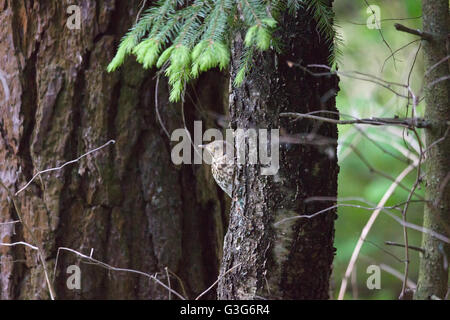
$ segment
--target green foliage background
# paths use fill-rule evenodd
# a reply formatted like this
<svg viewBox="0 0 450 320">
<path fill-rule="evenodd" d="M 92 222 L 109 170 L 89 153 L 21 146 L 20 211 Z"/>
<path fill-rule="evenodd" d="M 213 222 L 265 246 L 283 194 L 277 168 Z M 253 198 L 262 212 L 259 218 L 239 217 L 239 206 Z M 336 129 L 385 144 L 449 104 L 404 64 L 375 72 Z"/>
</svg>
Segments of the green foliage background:
<svg viewBox="0 0 450 320">
<path fill-rule="evenodd" d="M 392 59 L 389 59 L 382 72 L 383 61 L 390 55 L 390 50 L 382 40 L 379 30 L 367 28 L 365 24 L 369 16 L 366 12 L 367 7 L 364 1 L 349 1 L 337 0 L 335 4 L 336 17 L 344 43 L 339 66 L 340 71 L 356 70 L 378 76 L 388 80 L 406 83 L 419 43 L 415 42 L 396 54 L 395 67 Z M 339 161 L 341 168 L 339 179 L 339 198 L 360 197 L 377 204 L 392 182 L 371 172 L 346 144 L 353 143 L 374 168 L 384 172 L 395 178 L 406 168 L 406 164 L 383 152 L 351 126 L 339 126 Z M 404 249 L 384 245 L 384 241 L 392 241 L 403 243 L 402 226 L 382 211 L 368 236 L 369 241 L 364 244 L 357 265 L 357 284 L 353 291 L 350 282 L 345 299 L 397 299 L 401 289 L 401 281 L 383 270 L 381 272 L 381 290 L 368 290 L 366 284 L 368 276 L 366 269 L 370 264 L 387 265 L 402 273 L 405 265 L 377 247 L 381 247 L 403 259 Z M 337 105 L 340 112 L 358 117 L 382 117 L 405 116 L 407 100 L 396 97 L 393 93 L 374 84 L 341 76 Z M 336 223 L 336 253 L 333 276 L 334 289 L 332 294 L 337 297 L 342 279 L 359 236 L 372 211 L 341 206 L 338 210 L 339 217 Z M 408 18 L 421 16 L 420 0 L 398 1 L 380 0 L 367 2 L 380 6 L 382 19 Z M 380 30 L 391 48 L 395 50 L 418 38 L 395 30 L 394 23 L 398 22 L 413 28 L 421 28 L 421 19 L 382 21 Z M 405 146 L 401 136 L 396 136 L 389 130 L 393 128 L 360 126 L 372 138 L 377 140 L 382 147 L 401 157 L 400 148 Z M 419 53 L 410 81 L 412 87 L 417 93 L 421 87 L 423 71 L 422 52 Z M 423 205 L 419 203 L 413 203 L 408 211 L 408 221 L 420 225 L 422 221 Z M 410 267 L 409 278 L 416 283 L 417 278 L 419 253 L 415 251 L 410 251 Z M 389 206 L 406 201 L 408 192 L 398 188 L 385 205 Z M 409 244 L 420 246 L 422 237 L 419 232 L 409 229 Z M 414 169 L 403 182 L 407 187 L 411 187 L 417 177 Z M 356 201 L 343 201 L 342 203 L 366 204 Z M 423 104 L 418 107 L 419 114 L 423 113 Z M 413 135 L 405 133 L 405 137 L 414 139 Z M 401 216 L 400 212 L 394 212 L 397 216 Z M 423 196 L 423 190 L 418 191 Z"/>
</svg>

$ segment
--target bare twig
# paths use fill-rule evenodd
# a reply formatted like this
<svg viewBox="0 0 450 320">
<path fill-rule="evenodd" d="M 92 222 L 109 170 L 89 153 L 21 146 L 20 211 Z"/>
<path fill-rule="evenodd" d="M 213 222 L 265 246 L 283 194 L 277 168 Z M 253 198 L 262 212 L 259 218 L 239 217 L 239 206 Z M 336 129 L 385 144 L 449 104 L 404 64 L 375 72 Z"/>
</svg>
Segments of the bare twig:
<svg viewBox="0 0 450 320">
<path fill-rule="evenodd" d="M 390 241 L 385 241 L 386 246 L 387 245 L 401 247 L 405 247 L 405 245 L 403 244 L 398 243 Z M 409 245 L 409 249 L 418 251 L 422 253 L 425 253 L 425 251 L 424 249 L 420 247 L 414 246 Z"/>
<path fill-rule="evenodd" d="M 229 273 L 241 265 L 243 263 L 240 263 L 227 270 L 224 274 L 219 276 L 217 280 L 209 287 L 199 295 L 194 299 L 197 300 L 198 300 L 212 289 L 220 280 L 222 278 L 227 274 Z"/>
<path fill-rule="evenodd" d="M 136 24 L 137 24 L 138 21 L 142 12 L 142 11 L 144 8 L 146 4 L 147 0 L 143 0 L 141 8 L 140 8 L 136 17 L 135 25 Z"/>
<path fill-rule="evenodd" d="M 358 240 L 348 265 L 343 279 L 342 280 L 340 289 L 338 297 L 338 300 L 343 300 L 347 286 L 348 280 L 356 263 L 359 254 L 363 244 L 369 232 L 378 216 L 381 210 L 376 209 L 372 214 L 362 231 L 359 240 Z M 397 187 L 402 180 L 414 169 L 416 164 L 411 164 L 401 172 L 385 193 L 380 201 L 377 206 L 383 206 L 394 192 Z"/>
<path fill-rule="evenodd" d="M 23 220 L 21 210 L 17 203 L 15 199 L 15 195 L 13 195 L 9 188 L 0 180 L 0 186 L 5 189 L 9 197 L 13 203 L 14 208 L 19 219 L 19 220 L 26 230 L 30 235 L 34 243 L 37 245 L 38 243 L 33 231 Z M 45 278 L 48 288 L 51 300 L 55 299 L 54 289 L 50 281 L 47 268 L 46 261 L 46 256 L 43 250 L 38 246 L 34 246 L 29 244 L 28 246 L 33 249 L 37 250 L 39 260 L 40 260 L 42 265 Z M 18 242 L 25 245 L 25 242 Z"/>
<path fill-rule="evenodd" d="M 37 177 L 44 173 L 60 170 L 66 166 L 77 162 L 81 159 L 89 155 L 90 154 L 100 150 L 104 148 L 110 144 L 114 144 L 116 140 L 109 140 L 108 142 L 101 146 L 92 150 L 91 150 L 75 159 L 64 163 L 63 165 L 56 167 L 43 170 L 36 173 L 28 183 L 15 193 L 16 196 L 21 192 L 27 188 Z"/>
<path fill-rule="evenodd" d="M 422 31 L 418 29 L 412 29 L 401 24 L 397 23 L 395 23 L 394 26 L 396 30 L 407 33 L 415 35 L 420 37 L 425 40 L 432 41 L 433 39 L 433 35 L 429 33 Z"/>
<path fill-rule="evenodd" d="M 403 221 L 406 223 L 406 217 L 408 208 L 413 195 L 416 189 L 419 185 L 421 180 L 421 164 L 423 156 L 423 149 L 421 141 L 417 132 L 414 128 L 413 131 L 419 144 L 420 151 L 419 154 L 419 158 L 417 168 L 417 173 L 416 180 L 408 196 L 407 201 L 404 207 L 402 214 Z M 406 290 L 406 284 L 408 276 L 409 266 L 409 249 L 407 228 L 405 225 L 403 229 L 405 245 L 405 264 L 404 279 L 400 296 L 400 300 L 405 296 Z"/>
<path fill-rule="evenodd" d="M 367 124 L 379 126 L 380 125 L 389 125 L 411 127 L 422 128 L 426 128 L 430 127 L 430 123 L 426 120 L 421 118 L 377 118 L 375 117 L 368 119 L 340 120 L 317 116 L 309 114 L 305 114 L 290 112 L 280 113 L 280 117 L 290 117 L 299 119 L 303 118 L 308 119 L 318 120 L 324 122 L 342 125 L 355 124 Z"/>
<path fill-rule="evenodd" d="M 59 247 L 57 253 L 54 270 L 54 274 L 56 275 L 56 271 L 59 255 L 61 250 L 71 252 L 91 262 L 94 264 L 109 270 L 115 271 L 132 273 L 141 275 L 149 278 L 175 295 L 179 298 L 183 300 L 187 299 L 174 290 L 169 287 L 159 280 L 153 275 L 140 271 L 131 269 L 114 267 L 110 265 L 86 255 L 83 254 L 73 249 L 64 247 Z"/>
<path fill-rule="evenodd" d="M 396 70 L 395 57 L 391 47 L 388 43 L 384 37 L 384 36 L 381 30 L 381 27 L 376 29 L 378 30 L 378 31 L 382 39 L 382 40 L 387 47 L 390 51 L 393 57 L 394 65 L 394 67 Z M 365 3 L 367 7 L 371 10 L 373 15 L 376 17 L 376 14 L 374 10 L 372 9 L 367 1 L 368 0 L 364 0 Z"/>
<path fill-rule="evenodd" d="M 28 243 L 27 242 L 19 241 L 20 242 L 9 243 L 5 243 L 1 242 L 0 245 L 1 246 L 12 247 L 18 245 L 23 245 L 37 251 L 39 251 L 39 248 Z"/>
<path fill-rule="evenodd" d="M 8 225 L 13 224 L 20 223 L 20 220 L 14 220 L 16 221 L 4 222 L 0 223 L 0 225 Z"/>
<path fill-rule="evenodd" d="M 160 78 L 160 74 L 159 71 L 156 77 L 155 92 L 155 109 L 158 120 L 164 132 L 169 139 L 170 141 L 170 135 L 163 122 L 159 112 L 158 99 L 159 82 Z"/>
<path fill-rule="evenodd" d="M 416 42 L 420 41 L 420 39 L 417 39 L 410 42 L 409 42 L 401 47 L 397 49 L 384 60 L 381 70 L 382 73 L 383 71 L 386 63 L 392 56 L 393 58 L 394 54 L 402 50 L 412 44 Z"/>
<path fill-rule="evenodd" d="M 165 266 L 166 277 L 167 277 L 168 286 L 171 290 L 170 276 L 168 270 L 167 266 L 166 268 Z M 171 292 L 169 289 L 168 295 L 168 299 L 171 300 L 172 300 L 171 297 Z"/>
</svg>

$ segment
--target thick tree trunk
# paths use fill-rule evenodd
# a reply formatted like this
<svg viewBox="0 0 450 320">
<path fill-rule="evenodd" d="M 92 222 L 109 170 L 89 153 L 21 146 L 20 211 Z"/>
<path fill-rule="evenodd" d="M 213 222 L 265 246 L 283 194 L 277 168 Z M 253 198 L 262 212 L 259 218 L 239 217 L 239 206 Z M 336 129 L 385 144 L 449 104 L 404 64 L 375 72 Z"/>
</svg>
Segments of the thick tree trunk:
<svg viewBox="0 0 450 320">
<path fill-rule="evenodd" d="M 338 89 L 336 76 L 315 78 L 294 65 L 327 64 L 329 47 L 320 36 L 315 23 L 308 12 L 300 9 L 294 16 L 286 13 L 281 19 L 281 29 L 279 33 L 284 47 L 282 55 L 272 52 L 258 55 L 250 73 L 241 87 L 232 89 L 230 100 L 231 125 L 233 129 L 280 129 L 281 135 L 290 135 L 298 141 L 309 141 L 300 137 L 307 134 L 317 142 L 319 136 L 325 137 L 325 144 L 320 147 L 310 144 L 283 143 L 280 147 L 280 170 L 276 176 L 262 176 L 258 165 L 248 164 L 237 166 L 229 228 L 225 238 L 224 254 L 218 291 L 218 299 L 253 299 L 261 297 L 279 299 L 327 299 L 333 258 L 335 250 L 333 246 L 335 211 L 331 210 L 310 219 L 300 218 L 288 219 L 300 215 L 311 215 L 332 204 L 321 202 L 304 202 L 308 198 L 314 196 L 336 197 L 338 169 L 336 155 L 337 129 L 335 125 L 316 123 L 305 120 L 293 122 L 289 119 L 279 117 L 280 112 L 296 112 L 305 113 L 320 110 L 335 111 L 335 95 Z M 233 42 L 232 67 L 231 73 L 233 80 L 239 68 L 238 58 L 243 48 L 243 38 L 246 34 L 242 32 L 237 34 Z M 285 222 L 277 223 L 287 218 Z"/>
<path fill-rule="evenodd" d="M 449 54 L 448 48 L 445 44 L 449 31 L 449 4 L 447 0 L 422 0 L 423 16 L 423 30 L 434 35 L 434 41 L 424 41 L 425 69 L 431 71 L 426 74 L 425 83 L 426 118 L 433 124 L 432 128 L 426 130 L 426 145 L 430 146 L 439 140 L 440 141 L 428 150 L 426 165 L 426 197 L 430 202 L 425 205 L 424 216 L 424 227 L 450 237 L 450 136 L 447 131 L 450 118 L 450 81 L 443 79 L 450 74 L 449 63 L 443 59 Z M 448 287 L 448 263 L 450 256 L 450 246 L 424 232 L 422 242 L 422 246 L 425 252 L 421 257 L 419 276 L 415 299 L 428 299 L 433 296 L 441 298 L 445 297 Z"/>
<path fill-rule="evenodd" d="M 170 156 L 171 144 L 158 122 L 154 103 L 155 77 L 130 58 L 121 71 L 110 75 L 104 70 L 116 51 L 119 40 L 135 20 L 141 1 L 104 0 L 100 1 L 60 1 L 0 0 L 0 69 L 6 76 L 10 94 L 7 102 L 4 88 L 0 90 L 0 179 L 14 193 L 38 171 L 59 165 L 103 144 L 113 138 L 116 143 L 62 170 L 43 175 L 16 197 L 25 221 L 35 238 L 20 224 L 0 224 L 0 242 L 25 241 L 43 249 L 51 279 L 59 247 L 68 247 L 88 255 L 92 252 L 92 257 L 116 267 L 129 268 L 157 275 L 159 280 L 167 284 L 165 266 L 180 278 L 171 277 L 171 287 L 193 298 L 216 280 L 222 253 L 224 199 L 209 189 L 217 190 L 207 168 L 172 165 Z M 83 263 L 72 253 L 60 251 L 55 286 L 56 298 L 116 298 L 120 299 L 139 298 L 166 299 L 169 295 L 167 290 L 145 277 L 123 272 L 108 271 L 95 265 Z M 0 299 L 49 298 L 48 290 L 41 265 L 35 251 L 23 246 L 8 247 L 0 246 Z M 167 103 L 168 89 L 166 83 L 160 80 L 159 109 L 163 121 L 169 131 L 183 127 L 180 106 Z M 18 219 L 5 190 L 0 188 L 0 223 Z M 66 285 L 67 267 L 75 263 L 81 268 L 81 290 L 69 290 Z M 80 5 L 81 30 L 71 30 L 66 27 L 67 7 L 72 4 Z M 197 102 L 207 105 L 228 89 L 214 92 L 202 91 Z M 199 82 L 222 84 L 226 82 L 220 74 L 213 74 Z M 188 122 L 200 117 L 191 103 L 185 106 Z M 216 99 L 214 106 L 221 113 L 224 99 Z"/>
</svg>

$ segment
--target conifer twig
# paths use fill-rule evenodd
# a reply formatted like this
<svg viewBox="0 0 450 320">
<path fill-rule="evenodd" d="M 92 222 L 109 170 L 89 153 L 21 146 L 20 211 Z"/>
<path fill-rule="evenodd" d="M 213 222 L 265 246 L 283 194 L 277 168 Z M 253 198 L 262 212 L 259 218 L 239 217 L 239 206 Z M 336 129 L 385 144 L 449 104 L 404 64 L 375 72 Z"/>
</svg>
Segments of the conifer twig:
<svg viewBox="0 0 450 320">
<path fill-rule="evenodd" d="M 418 29 L 412 29 L 403 25 L 399 23 L 395 23 L 394 26 L 396 30 L 407 33 L 415 35 L 420 37 L 425 40 L 432 41 L 433 39 L 433 35 L 429 33 L 422 31 Z"/>
</svg>

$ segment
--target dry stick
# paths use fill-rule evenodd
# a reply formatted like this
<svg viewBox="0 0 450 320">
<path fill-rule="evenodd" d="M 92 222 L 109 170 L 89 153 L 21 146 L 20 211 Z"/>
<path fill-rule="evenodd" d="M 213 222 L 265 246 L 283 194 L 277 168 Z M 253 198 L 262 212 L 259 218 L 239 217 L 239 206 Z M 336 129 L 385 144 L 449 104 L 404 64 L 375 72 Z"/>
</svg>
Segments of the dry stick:
<svg viewBox="0 0 450 320">
<path fill-rule="evenodd" d="M 194 299 L 197 300 L 198 300 L 212 289 L 220 280 L 222 278 L 227 274 L 229 273 L 241 265 L 243 263 L 240 263 L 227 270 L 224 274 L 219 276 L 217 280 L 208 288 L 203 292 Z"/>
<path fill-rule="evenodd" d="M 433 35 L 429 33 L 422 31 L 418 29 L 412 29 L 401 24 L 397 23 L 395 23 L 394 26 L 397 31 L 399 31 L 415 35 L 420 37 L 425 40 L 432 41 L 433 39 Z"/>
<path fill-rule="evenodd" d="M 416 189 L 419 185 L 421 180 L 421 165 L 423 158 L 423 149 L 421 140 L 415 127 L 408 128 L 413 132 L 416 137 L 417 142 L 419 146 L 419 156 L 417 168 L 417 174 L 416 179 L 412 188 L 408 195 L 407 201 L 403 209 L 402 214 L 402 218 L 405 225 L 407 221 L 407 211 L 409 207 L 410 202 L 414 193 Z M 409 270 L 409 252 L 408 231 L 406 226 L 403 226 L 404 244 L 405 242 L 405 257 L 404 261 L 405 265 L 404 270 L 404 277 L 400 294 L 399 299 L 405 298 Z M 418 100 L 414 93 L 410 87 L 410 81 L 413 70 L 417 60 L 418 54 L 423 44 L 420 42 L 416 52 L 414 58 L 412 65 L 409 71 L 407 80 L 408 92 L 408 100 L 407 107 L 408 109 L 410 96 L 412 97 L 412 106 L 411 115 L 414 119 Z M 404 137 L 404 131 L 403 134 Z"/>
<path fill-rule="evenodd" d="M 330 122 L 336 124 L 351 124 L 355 123 L 355 120 L 358 124 L 363 122 L 357 122 L 365 119 L 343 120 L 339 120 L 321 117 L 312 115 L 311 113 L 307 114 L 295 113 L 289 112 L 291 113 L 281 113 L 280 116 L 285 117 L 306 118 L 318 120 L 325 122 Z M 350 144 L 349 146 L 354 152 L 369 169 L 370 171 L 383 177 L 391 181 L 395 181 L 395 179 L 381 171 L 378 170 L 371 166 L 367 160 L 356 147 Z M 409 192 L 411 190 L 402 184 L 399 184 L 399 187 Z M 419 122 L 417 118 L 413 118 L 418 124 Z M 408 128 L 416 130 L 410 126 L 409 126 Z M 422 199 L 423 197 L 415 195 Z M 322 112 L 323 111 L 318 111 L 314 113 Z M 344 145 L 343 141 L 341 144 Z M 393 119 L 396 120 L 398 119 Z"/>
<path fill-rule="evenodd" d="M 331 201 L 335 202 L 350 201 L 357 201 L 365 203 L 368 205 L 372 205 L 372 203 L 371 203 L 365 199 L 360 197 L 342 197 L 344 198 L 328 197 L 317 196 L 315 197 L 310 197 L 305 199 L 304 202 L 307 203 L 315 201 Z M 404 205 L 407 201 L 404 201 L 391 206 L 377 207 L 366 207 L 358 205 L 353 205 L 357 208 L 360 208 L 368 210 L 384 209 L 389 210 L 389 209 L 401 211 L 399 208 Z M 429 202 L 431 201 L 423 200 L 412 200 L 409 202 Z"/>
<path fill-rule="evenodd" d="M 387 245 L 401 247 L 405 247 L 405 245 L 403 244 L 398 243 L 390 241 L 385 241 L 386 246 Z M 424 249 L 420 247 L 414 246 L 409 245 L 409 249 L 418 251 L 422 253 L 425 253 L 425 251 Z"/>
<path fill-rule="evenodd" d="M 448 60 L 449 58 L 450 60 L 450 55 L 448 55 L 430 67 L 426 71 L 424 75 L 425 78 L 432 70 L 433 70 L 441 64 Z"/>
<path fill-rule="evenodd" d="M 380 125 L 388 125 L 408 127 L 425 128 L 429 128 L 430 124 L 425 119 L 417 118 L 375 118 L 347 120 L 340 120 L 306 114 L 290 112 L 280 113 L 280 117 L 290 117 L 299 119 L 303 118 L 315 120 L 319 120 L 325 122 L 342 125 L 355 124 L 367 124 L 379 126 Z"/>
<path fill-rule="evenodd" d="M 390 46 L 387 41 L 386 41 L 380 27 L 380 28 L 377 28 L 378 31 L 382 39 L 382 40 L 388 48 L 393 56 L 394 65 L 394 69 L 396 69 L 395 58 L 394 54 L 391 47 Z M 367 1 L 368 0 L 364 0 L 364 3 L 365 1 L 367 7 L 371 10 L 373 15 L 376 17 L 376 14 L 374 10 L 372 9 Z"/>
<path fill-rule="evenodd" d="M 132 273 L 142 275 L 151 279 L 184 301 L 186 298 L 174 290 L 170 288 L 154 276 L 150 274 L 141 271 L 130 269 L 114 267 L 103 262 L 81 253 L 77 251 L 70 248 L 63 247 L 59 247 L 57 253 L 55 264 L 54 272 L 56 275 L 56 271 L 59 255 L 61 250 L 71 252 L 85 259 L 94 263 L 94 264 L 104 268 L 108 270 L 118 271 Z"/>
<path fill-rule="evenodd" d="M 29 226 L 23 221 L 21 211 L 15 200 L 16 196 L 30 185 L 34 179 L 44 173 L 52 171 L 60 170 L 64 167 L 72 163 L 78 162 L 79 160 L 88 155 L 105 147 L 110 144 L 115 142 L 114 140 L 110 140 L 105 144 L 82 155 L 76 159 L 69 161 L 58 167 L 54 168 L 47 169 L 39 172 L 35 174 L 31 180 L 23 187 L 17 192 L 13 195 L 9 189 L 0 180 L 0 185 L 5 189 L 12 201 L 20 222 L 21 222 L 30 235 L 34 243 L 39 244 L 33 232 Z M 51 299 L 54 300 L 54 290 L 50 282 L 47 269 L 46 262 L 45 253 L 38 247 L 34 247 L 37 248 L 39 259 L 42 264 L 44 273 L 48 287 Z"/>
<path fill-rule="evenodd" d="M 160 78 L 160 73 L 158 73 L 156 78 L 155 91 L 155 109 L 158 120 L 164 132 L 169 139 L 170 141 L 170 135 L 163 122 L 159 112 L 158 101 L 159 82 Z"/>
<path fill-rule="evenodd" d="M 393 52 L 393 54 L 389 55 L 384 61 L 381 70 L 382 73 L 383 71 L 386 63 L 392 56 L 393 58 L 394 54 L 400 51 L 412 44 L 416 42 L 420 41 L 420 39 L 416 39 L 397 49 Z"/>
<path fill-rule="evenodd" d="M 419 144 L 420 151 L 419 154 L 419 158 L 417 168 L 417 175 L 416 180 L 408 196 L 407 201 L 404 207 L 402 214 L 403 221 L 406 223 L 406 216 L 410 201 L 416 189 L 419 185 L 421 180 L 421 163 L 423 158 L 423 154 L 422 145 L 420 138 L 415 129 L 413 131 Z M 404 279 L 401 293 L 399 298 L 401 299 L 405 296 L 406 284 L 408 278 L 409 264 L 408 235 L 406 226 L 404 225 L 403 230 L 405 245 L 405 264 Z"/>
<path fill-rule="evenodd" d="M 403 281 L 403 275 L 395 269 L 388 265 L 381 263 L 383 264 L 379 264 L 380 268 L 386 272 L 392 275 L 402 281 Z M 416 283 L 409 279 L 407 279 L 407 284 L 410 289 L 415 290 L 416 286 L 417 286 Z"/>
<path fill-rule="evenodd" d="M 393 253 L 385 249 L 373 242 L 367 239 L 364 240 L 364 241 L 374 246 L 382 251 L 388 255 L 392 257 L 399 262 L 403 263 L 404 261 L 404 260 L 398 257 Z M 356 264 L 355 267 L 356 269 Z"/>
<path fill-rule="evenodd" d="M 34 180 L 36 178 L 42 174 L 48 172 L 60 170 L 66 166 L 77 162 L 81 159 L 85 157 L 90 154 L 100 150 L 104 148 L 110 144 L 114 144 L 116 140 L 109 140 L 108 142 L 101 146 L 92 150 L 91 150 L 75 159 L 64 163 L 63 165 L 56 167 L 43 170 L 36 173 L 28 183 L 15 193 L 16 196 L 21 192 L 27 188 Z"/>
<path fill-rule="evenodd" d="M 167 266 L 166 268 L 165 266 L 165 270 L 167 278 L 168 283 L 168 287 L 171 288 L 170 277 L 168 270 Z M 168 299 L 171 300 L 171 292 L 169 289 L 168 296 L 169 294 Z"/>
<path fill-rule="evenodd" d="M 0 184 L 6 191 L 9 197 L 13 203 L 13 205 L 20 221 L 26 230 L 30 235 L 34 243 L 38 244 L 37 240 L 33 232 L 29 226 L 23 220 L 21 211 L 19 207 L 16 202 L 15 197 L 6 185 L 0 179 Z M 50 296 L 51 300 L 55 300 L 55 296 L 53 286 L 51 285 L 48 273 L 45 254 L 42 249 L 36 246 L 29 245 L 29 247 L 37 248 L 35 249 L 38 253 L 38 257 L 41 262 L 43 269 L 44 274 L 49 291 Z"/>
<path fill-rule="evenodd" d="M 397 21 L 410 20 L 419 19 L 422 17 L 421 15 L 416 17 L 400 18 L 390 18 L 375 20 L 376 24 L 377 23 L 388 21 Z M 365 26 L 367 26 L 367 22 L 361 23 L 360 22 L 344 21 L 347 22 L 350 24 Z"/>
<path fill-rule="evenodd" d="M 311 75 L 315 77 L 327 76 L 334 75 L 338 75 L 369 82 L 379 85 L 384 88 L 389 90 L 397 96 L 407 99 L 408 97 L 392 89 L 391 86 L 397 86 L 405 88 L 405 85 L 394 82 L 387 81 L 385 80 L 369 74 L 365 74 L 360 72 L 354 71 L 347 72 L 337 71 L 331 71 L 331 67 L 326 65 L 318 64 L 309 64 L 308 67 L 315 67 L 324 69 L 329 70 L 329 72 L 315 73 L 304 67 L 298 64 L 290 62 L 295 66 L 300 68 Z M 357 77 L 352 74 L 357 74 L 366 78 Z"/>
<path fill-rule="evenodd" d="M 168 269 L 169 273 L 173 275 L 178 281 L 180 285 L 182 290 L 185 297 L 188 298 L 188 295 L 185 289 L 185 287 L 181 278 L 175 273 L 168 268 L 166 267 Z"/>
<path fill-rule="evenodd" d="M 370 172 L 377 174 L 393 182 L 397 181 L 396 180 L 396 179 L 380 170 L 375 169 L 361 153 L 358 149 L 351 145 L 349 146 L 354 152 L 368 168 L 369 168 Z M 411 190 L 408 188 L 403 184 L 399 182 L 398 185 L 401 188 L 409 192 Z M 416 194 L 417 195 L 414 195 L 420 199 L 425 199 L 421 196 Z"/>
<path fill-rule="evenodd" d="M 358 293 L 357 276 L 357 268 L 355 267 L 352 273 L 351 278 L 352 291 L 353 299 L 355 299 L 357 300 L 359 295 Z"/>
<path fill-rule="evenodd" d="M 395 154 L 386 149 L 374 139 L 369 136 L 364 130 L 362 130 L 357 126 L 355 126 L 356 130 L 357 130 L 373 144 L 384 153 L 391 156 L 399 161 L 403 162 L 409 165 L 412 161 L 408 158 L 406 158 L 406 159 Z"/>
<path fill-rule="evenodd" d="M 18 245 L 23 245 L 37 251 L 39 251 L 39 248 L 28 243 L 21 241 L 17 242 L 11 243 L 5 243 L 1 242 L 0 245 L 1 246 L 12 247 Z"/>
<path fill-rule="evenodd" d="M 399 97 L 407 98 L 407 96 L 401 94 L 392 89 L 391 86 L 396 86 L 406 88 L 407 86 L 403 84 L 395 82 L 388 81 L 373 75 L 363 73 L 356 71 L 351 71 L 347 72 L 343 71 L 332 71 L 332 68 L 326 65 L 320 64 L 308 64 L 306 68 L 299 64 L 291 61 L 287 61 L 287 63 L 290 67 L 294 66 L 299 68 L 306 72 L 312 76 L 317 77 L 337 75 L 348 77 L 377 84 L 389 90 Z M 326 72 L 316 73 L 311 71 L 307 68 L 314 68 L 312 67 L 325 69 L 330 72 Z M 366 78 L 357 77 L 352 74 L 355 74 Z"/>
<path fill-rule="evenodd" d="M 347 285 L 348 280 L 355 265 L 359 254 L 363 244 L 368 234 L 376 219 L 381 211 L 381 209 L 378 209 L 373 212 L 365 226 L 362 231 L 359 239 L 357 243 L 353 252 L 347 268 L 343 279 L 341 283 L 340 292 L 339 290 L 338 300 L 343 300 Z M 394 192 L 397 187 L 402 180 L 416 167 L 417 163 L 413 163 L 403 170 L 400 174 L 391 185 L 385 193 L 380 201 L 376 207 L 383 206 Z"/>
<path fill-rule="evenodd" d="M 371 173 L 377 174 L 389 180 L 394 182 L 395 178 L 379 170 L 375 169 L 363 155 L 356 147 L 351 144 L 350 144 L 342 142 L 339 144 L 344 145 L 348 145 L 348 147 L 352 149 L 356 156 L 361 159 L 361 160 L 367 167 Z M 299 139 L 294 138 L 287 141 L 288 135 L 284 136 L 284 140 L 288 143 L 294 143 L 305 144 L 309 142 L 307 141 L 298 141 Z M 399 187 L 403 189 L 408 192 L 411 190 L 403 184 L 399 182 Z M 332 139 L 327 138 L 323 139 L 325 140 L 330 144 L 336 144 L 336 141 Z M 416 194 L 417 195 L 414 195 L 420 199 L 425 199 L 421 196 Z M 311 137 L 311 134 L 308 134 L 307 137 Z M 317 137 L 321 136 L 315 135 L 313 136 Z"/>
<path fill-rule="evenodd" d="M 142 11 L 144 8 L 146 4 L 147 0 L 144 0 L 142 3 L 142 5 L 136 17 L 135 23 L 136 25 L 138 21 L 142 12 Z"/>
<path fill-rule="evenodd" d="M 6 225 L 20 223 L 20 220 L 15 220 L 17 221 L 4 222 L 0 223 L 0 225 Z"/>
<path fill-rule="evenodd" d="M 407 228 L 428 234 L 443 242 L 450 244 L 450 238 L 449 238 L 442 234 L 437 233 L 430 229 L 425 228 L 414 224 L 413 223 L 405 222 L 400 218 L 386 210 L 393 207 L 386 207 L 382 206 L 373 208 L 370 208 L 358 205 L 348 204 L 337 204 L 322 210 L 311 215 L 302 215 L 286 218 L 279 221 L 274 224 L 276 226 L 282 223 L 292 220 L 302 218 L 312 218 L 318 215 L 329 211 L 339 207 L 353 207 L 361 209 L 370 210 L 380 210 L 384 212 L 402 226 L 406 226 Z M 415 201 L 421 201 L 420 199 Z"/>
</svg>

